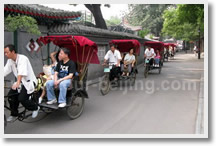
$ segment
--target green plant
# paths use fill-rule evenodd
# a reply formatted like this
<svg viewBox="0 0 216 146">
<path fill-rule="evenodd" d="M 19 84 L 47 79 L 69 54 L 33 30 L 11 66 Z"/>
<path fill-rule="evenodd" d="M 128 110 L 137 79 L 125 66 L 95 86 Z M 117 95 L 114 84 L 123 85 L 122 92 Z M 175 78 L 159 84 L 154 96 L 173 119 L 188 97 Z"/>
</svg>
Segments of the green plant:
<svg viewBox="0 0 216 146">
<path fill-rule="evenodd" d="M 5 24 L 4 22 L 6 30 L 13 32 L 19 29 L 24 29 L 29 33 L 37 35 L 40 35 L 41 33 L 38 27 L 37 22 L 35 19 L 29 16 L 20 16 L 22 15 L 14 16 L 8 15 L 6 19 L 5 20 Z"/>
</svg>

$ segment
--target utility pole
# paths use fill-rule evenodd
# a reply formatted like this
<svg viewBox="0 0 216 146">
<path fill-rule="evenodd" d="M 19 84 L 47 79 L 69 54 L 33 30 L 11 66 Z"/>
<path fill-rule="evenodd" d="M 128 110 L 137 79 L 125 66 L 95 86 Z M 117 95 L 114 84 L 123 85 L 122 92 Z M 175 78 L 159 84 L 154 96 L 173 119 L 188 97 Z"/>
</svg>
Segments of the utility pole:
<svg viewBox="0 0 216 146">
<path fill-rule="evenodd" d="M 198 59 L 200 59 L 200 28 L 198 29 L 199 37 L 199 43 L 198 48 L 199 46 L 198 51 Z"/>
</svg>

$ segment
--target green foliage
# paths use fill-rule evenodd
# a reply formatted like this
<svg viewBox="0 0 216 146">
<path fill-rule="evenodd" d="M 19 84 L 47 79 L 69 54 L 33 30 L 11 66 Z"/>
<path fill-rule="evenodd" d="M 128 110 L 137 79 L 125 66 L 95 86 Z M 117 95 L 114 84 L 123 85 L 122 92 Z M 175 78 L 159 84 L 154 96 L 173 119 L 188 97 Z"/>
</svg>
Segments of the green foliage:
<svg viewBox="0 0 216 146">
<path fill-rule="evenodd" d="M 156 36 L 159 36 L 162 28 L 163 26 L 163 19 L 162 15 L 164 11 L 165 10 L 166 10 L 169 5 L 163 4 L 132 4 L 128 6 L 130 11 L 127 17 L 128 21 L 129 19 L 130 24 L 134 25 L 138 25 L 143 27 L 144 28 L 148 30 Z"/>
<path fill-rule="evenodd" d="M 163 35 L 167 35 L 175 38 L 178 39 L 186 40 L 187 41 L 194 40 L 198 39 L 199 36 L 198 29 L 200 29 L 200 35 L 203 36 L 204 32 L 204 5 L 196 4 L 179 4 L 181 5 L 177 5 L 177 8 L 174 7 L 170 7 L 168 10 L 164 11 L 163 17 L 164 19 L 163 27 L 162 31 Z"/>
<path fill-rule="evenodd" d="M 152 34 L 150 34 L 150 39 L 153 39 L 154 35 Z"/>
<path fill-rule="evenodd" d="M 19 29 L 24 29 L 29 33 L 36 34 L 34 35 L 39 35 L 42 33 L 39 30 L 37 23 L 37 22 L 34 18 L 27 16 L 23 16 L 17 15 L 19 16 L 14 16 L 8 15 L 6 19 L 5 20 L 5 28 L 9 31 L 13 32 Z"/>
<path fill-rule="evenodd" d="M 121 23 L 121 19 L 117 16 L 111 16 L 109 20 L 106 20 L 106 22 L 107 26 L 118 25 Z"/>
<path fill-rule="evenodd" d="M 142 30 L 141 29 L 138 33 L 138 34 L 141 38 L 145 38 L 146 35 L 149 34 L 150 30 L 146 29 Z"/>
</svg>

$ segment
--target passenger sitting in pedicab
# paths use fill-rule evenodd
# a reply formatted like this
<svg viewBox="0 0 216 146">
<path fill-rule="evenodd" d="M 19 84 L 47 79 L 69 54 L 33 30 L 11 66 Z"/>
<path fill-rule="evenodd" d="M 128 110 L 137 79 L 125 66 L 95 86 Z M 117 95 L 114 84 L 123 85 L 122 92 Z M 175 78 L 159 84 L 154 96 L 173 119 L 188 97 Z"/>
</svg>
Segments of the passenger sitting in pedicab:
<svg viewBox="0 0 216 146">
<path fill-rule="evenodd" d="M 103 66 L 104 64 L 105 66 L 108 59 L 110 63 L 109 64 L 111 69 L 110 72 L 110 80 L 114 80 L 112 79 L 116 80 L 118 79 L 118 75 L 120 72 L 120 61 L 122 60 L 121 55 L 119 51 L 118 49 L 117 51 L 117 46 L 113 44 L 111 44 L 110 47 L 110 49 L 106 54 L 104 58 L 104 61 Z"/>
<path fill-rule="evenodd" d="M 121 69 L 122 69 L 122 66 L 124 66 L 124 58 L 126 54 L 125 53 L 121 53 L 121 56 L 122 60 L 120 61 L 120 65 Z M 122 71 L 122 70 L 121 70 L 121 71 Z"/>
<path fill-rule="evenodd" d="M 159 67 L 160 58 L 161 58 L 159 50 L 156 50 L 155 63 L 155 67 Z"/>
<path fill-rule="evenodd" d="M 123 63 L 124 63 L 121 67 L 121 69 L 122 73 L 123 71 L 122 76 L 125 76 L 125 73 L 128 78 L 129 74 L 130 72 L 131 74 L 132 69 L 134 66 L 135 60 L 135 56 L 133 55 L 134 51 L 134 50 L 132 47 L 127 55 L 126 53 L 126 57 L 125 55 L 124 59 Z"/>
<path fill-rule="evenodd" d="M 54 88 L 57 88 L 59 85 L 59 90 L 60 90 L 59 94 L 58 103 L 59 103 L 58 107 L 62 108 L 66 106 L 66 97 L 67 89 L 71 84 L 72 77 L 73 77 L 76 71 L 76 67 L 75 63 L 71 60 L 69 58 L 70 54 L 70 50 L 65 48 L 61 48 L 59 55 L 59 60 L 62 60 L 58 62 L 56 67 L 54 76 L 54 80 L 49 80 L 46 85 L 47 95 L 48 100 L 47 104 L 52 104 L 57 103 L 56 94 L 55 96 Z"/>
<path fill-rule="evenodd" d="M 155 53 L 154 54 L 154 50 L 155 49 L 148 47 L 147 48 L 145 51 L 144 56 L 145 60 L 148 59 L 149 61 L 150 66 L 153 65 Z M 145 64 L 146 66 L 146 61 Z"/>
<path fill-rule="evenodd" d="M 174 56 L 174 48 L 170 46 L 169 47 L 169 52 L 172 57 Z"/>
<path fill-rule="evenodd" d="M 52 63 L 51 65 L 44 65 L 43 68 L 43 73 L 46 75 L 40 75 L 41 80 L 42 78 L 43 85 L 42 89 L 43 89 L 38 101 L 39 105 L 41 103 L 46 93 L 46 84 L 48 80 L 53 80 L 54 78 L 54 73 L 56 66 L 59 61 L 58 54 L 59 56 L 60 49 L 59 51 L 55 51 L 50 54 L 51 59 Z"/>
</svg>

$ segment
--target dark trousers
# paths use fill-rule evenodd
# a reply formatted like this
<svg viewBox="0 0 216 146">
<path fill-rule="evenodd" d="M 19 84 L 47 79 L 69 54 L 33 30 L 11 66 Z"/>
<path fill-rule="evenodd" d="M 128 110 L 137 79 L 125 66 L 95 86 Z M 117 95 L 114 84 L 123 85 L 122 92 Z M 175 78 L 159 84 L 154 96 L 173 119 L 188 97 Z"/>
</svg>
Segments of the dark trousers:
<svg viewBox="0 0 216 146">
<path fill-rule="evenodd" d="M 113 67 L 110 72 L 110 81 L 119 76 L 118 74 L 120 74 L 120 67 Z"/>
<path fill-rule="evenodd" d="M 150 66 L 153 65 L 154 59 L 152 57 L 149 61 Z"/>
<path fill-rule="evenodd" d="M 22 105 L 27 109 L 31 111 L 37 110 L 38 108 L 37 104 L 34 101 L 30 100 L 29 101 L 29 96 L 30 98 L 31 94 L 27 94 L 27 92 L 26 88 L 22 85 L 22 88 L 19 94 L 17 94 L 19 92 L 16 90 L 10 89 L 9 93 L 8 94 L 8 99 L 10 106 L 11 112 L 11 116 L 18 116 L 18 111 L 19 103 L 21 102 Z M 14 95 L 12 94 L 16 94 L 17 95 Z M 13 96 L 9 96 L 11 95 L 13 95 Z"/>
</svg>

